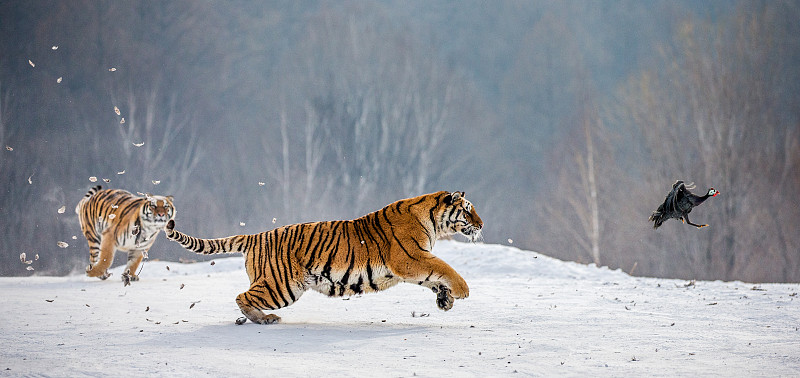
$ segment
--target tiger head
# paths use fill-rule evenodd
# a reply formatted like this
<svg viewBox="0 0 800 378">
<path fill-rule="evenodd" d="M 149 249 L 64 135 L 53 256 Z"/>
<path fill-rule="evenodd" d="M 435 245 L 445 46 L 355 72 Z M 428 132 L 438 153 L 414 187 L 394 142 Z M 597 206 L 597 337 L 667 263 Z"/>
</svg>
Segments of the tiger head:
<svg viewBox="0 0 800 378">
<path fill-rule="evenodd" d="M 474 242 L 481 237 L 481 230 L 484 224 L 470 201 L 465 199 L 465 192 L 458 192 L 447 193 L 442 202 L 442 210 L 439 214 L 437 231 L 437 237 L 445 236 L 459 233 L 464 235 Z"/>
<path fill-rule="evenodd" d="M 147 195 L 146 200 L 140 211 L 141 220 L 145 223 L 149 223 L 159 228 L 164 227 L 168 221 L 174 218 L 175 213 L 175 209 L 173 205 L 173 197 L 171 196 Z"/>
</svg>

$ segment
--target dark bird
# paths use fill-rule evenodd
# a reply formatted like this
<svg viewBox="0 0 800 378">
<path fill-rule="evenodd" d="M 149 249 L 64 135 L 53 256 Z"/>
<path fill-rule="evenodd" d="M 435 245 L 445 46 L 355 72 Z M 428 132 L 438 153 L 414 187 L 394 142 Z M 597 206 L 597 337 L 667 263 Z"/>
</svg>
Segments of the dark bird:
<svg viewBox="0 0 800 378">
<path fill-rule="evenodd" d="M 701 204 L 710 197 L 716 196 L 720 193 L 713 188 L 709 188 L 705 196 L 698 196 L 690 192 L 682 180 L 678 180 L 673 185 L 672 189 L 667 195 L 663 203 L 652 214 L 648 219 L 654 222 L 654 229 L 660 227 L 662 223 L 671 218 L 678 219 L 691 225 L 700 228 L 708 226 L 707 224 L 699 225 L 693 223 L 689 220 L 688 215 L 692 210 L 692 208 Z"/>
</svg>

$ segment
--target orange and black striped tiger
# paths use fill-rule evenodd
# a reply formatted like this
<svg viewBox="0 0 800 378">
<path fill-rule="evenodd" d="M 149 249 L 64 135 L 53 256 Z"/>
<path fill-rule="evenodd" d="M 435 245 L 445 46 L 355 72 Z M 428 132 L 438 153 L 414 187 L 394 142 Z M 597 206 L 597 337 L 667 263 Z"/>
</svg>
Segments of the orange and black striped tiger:
<svg viewBox="0 0 800 378">
<path fill-rule="evenodd" d="M 466 298 L 469 294 L 468 285 L 454 269 L 431 253 L 435 241 L 440 237 L 460 233 L 474 240 L 479 238 L 483 223 L 471 203 L 464 198 L 464 193 L 443 191 L 394 202 L 382 209 L 354 220 L 317 222 L 289 225 L 252 235 L 241 235 L 215 239 L 195 238 L 174 230 L 174 221 L 167 222 L 166 237 L 197 253 L 206 254 L 242 252 L 245 259 L 245 266 L 250 282 L 249 290 L 238 295 L 235 300 L 245 317 L 237 320 L 238 325 L 249 319 L 256 323 L 266 324 L 280 321 L 279 316 L 260 311 L 278 309 L 295 303 L 306 290 L 311 289 L 330 296 L 341 296 L 380 291 L 402 282 L 414 283 L 429 288 L 437 295 L 437 307 L 446 311 L 452 308 L 454 298 Z"/>
<path fill-rule="evenodd" d="M 138 197 L 124 190 L 114 189 L 101 190 L 101 186 L 92 187 L 74 209 L 79 217 L 82 232 L 88 241 L 90 253 L 90 263 L 86 270 L 87 276 L 106 279 L 111 275 L 107 271 L 113 261 L 116 250 L 127 252 L 128 256 L 126 269 L 122 276 L 125 286 L 139 279 L 136 270 L 144 257 L 153 244 L 158 234 L 175 214 L 172 196 L 154 196 Z"/>
</svg>

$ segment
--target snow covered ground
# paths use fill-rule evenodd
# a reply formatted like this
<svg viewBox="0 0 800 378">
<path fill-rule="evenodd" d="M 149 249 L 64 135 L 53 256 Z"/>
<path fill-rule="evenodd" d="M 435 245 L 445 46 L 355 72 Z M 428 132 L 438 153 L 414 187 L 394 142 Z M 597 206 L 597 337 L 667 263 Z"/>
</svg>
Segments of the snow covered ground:
<svg viewBox="0 0 800 378">
<path fill-rule="evenodd" d="M 619 271 L 558 261 L 538 254 L 503 246 L 440 241 L 433 251 L 459 271 L 470 285 L 471 295 L 446 313 L 437 309 L 432 291 L 404 283 L 384 292 L 343 299 L 308 292 L 291 307 L 276 311 L 283 319 L 278 325 L 233 324 L 240 314 L 233 298 L 249 286 L 239 255 L 195 264 L 145 261 L 140 281 L 123 288 L 118 267 L 108 282 L 82 276 L 58 277 L 0 278 L 0 375 L 90 375 L 151 376 L 155 375 L 268 376 L 503 376 L 516 374 L 541 376 L 800 376 L 800 284 L 750 284 L 738 282 L 701 282 L 631 277 Z"/>
</svg>

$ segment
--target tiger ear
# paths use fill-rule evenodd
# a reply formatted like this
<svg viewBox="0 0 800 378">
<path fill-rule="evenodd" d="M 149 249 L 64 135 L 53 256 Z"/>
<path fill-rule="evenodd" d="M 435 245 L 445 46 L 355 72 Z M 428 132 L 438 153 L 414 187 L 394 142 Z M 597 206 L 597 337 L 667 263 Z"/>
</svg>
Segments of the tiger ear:
<svg viewBox="0 0 800 378">
<path fill-rule="evenodd" d="M 174 202 L 174 197 L 171 195 L 169 195 L 165 197 L 171 202 Z"/>
<path fill-rule="evenodd" d="M 451 205 L 457 200 L 461 198 L 464 194 L 463 192 L 455 191 L 457 192 L 452 192 L 445 196 L 444 200 L 445 204 L 450 205 Z"/>
</svg>

